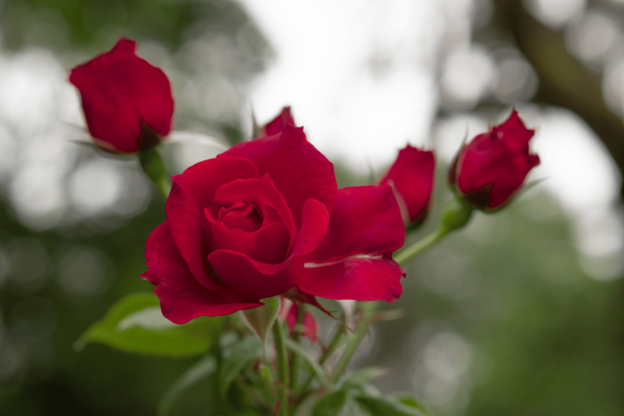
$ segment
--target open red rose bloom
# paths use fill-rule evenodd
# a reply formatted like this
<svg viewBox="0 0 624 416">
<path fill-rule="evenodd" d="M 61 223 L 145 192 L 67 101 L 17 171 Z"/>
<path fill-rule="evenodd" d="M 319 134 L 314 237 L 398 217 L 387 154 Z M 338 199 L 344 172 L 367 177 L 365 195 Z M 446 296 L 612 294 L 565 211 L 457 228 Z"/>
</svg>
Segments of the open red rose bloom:
<svg viewBox="0 0 624 416">
<path fill-rule="evenodd" d="M 393 301 L 400 296 L 403 271 L 390 255 L 404 244 L 405 230 L 400 210 L 390 185 L 337 188 L 333 165 L 307 141 L 302 128 L 295 127 L 289 114 L 283 113 L 264 130 L 271 135 L 236 145 L 216 158 L 198 163 L 173 179 L 173 186 L 166 205 L 167 221 L 158 227 L 148 239 L 146 250 L 148 271 L 141 275 L 155 285 L 164 316 L 179 325 L 201 315 L 223 315 L 262 305 L 261 299 L 284 294 L 290 291 L 332 299 L 377 300 Z"/>
</svg>

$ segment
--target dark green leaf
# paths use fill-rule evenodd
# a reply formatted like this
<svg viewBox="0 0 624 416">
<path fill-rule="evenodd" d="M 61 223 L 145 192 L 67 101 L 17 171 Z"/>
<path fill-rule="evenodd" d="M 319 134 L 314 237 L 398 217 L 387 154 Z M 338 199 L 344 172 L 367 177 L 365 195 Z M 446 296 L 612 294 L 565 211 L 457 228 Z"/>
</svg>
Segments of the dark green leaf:
<svg viewBox="0 0 624 416">
<path fill-rule="evenodd" d="M 85 344 L 93 342 L 101 343 L 127 351 L 147 354 L 177 356 L 184 356 L 200 354 L 206 351 L 209 347 L 212 339 L 216 337 L 222 326 L 222 317 L 206 317 L 198 318 L 184 325 L 177 325 L 164 318 L 160 311 L 160 301 L 154 293 L 135 293 L 127 296 L 114 305 L 103 319 L 92 325 L 81 337 L 76 346 L 79 350 Z"/>
<path fill-rule="evenodd" d="M 219 391 L 222 397 L 225 397 L 231 384 L 248 363 L 259 356 L 262 350 L 262 346 L 260 340 L 254 336 L 248 336 L 233 345 L 228 356 L 223 361 L 219 370 Z"/>
<path fill-rule="evenodd" d="M 170 387 L 166 392 L 160 401 L 158 408 L 158 416 L 167 416 L 175 403 L 184 392 L 215 371 L 216 367 L 216 359 L 212 356 L 207 356 L 196 363 L 177 380 Z"/>
<path fill-rule="evenodd" d="M 358 396 L 354 398 L 360 405 L 362 407 L 366 409 L 373 415 L 396 416 L 427 416 L 427 413 L 421 410 L 402 403 L 398 400 L 391 398 L 363 396 Z"/>
</svg>

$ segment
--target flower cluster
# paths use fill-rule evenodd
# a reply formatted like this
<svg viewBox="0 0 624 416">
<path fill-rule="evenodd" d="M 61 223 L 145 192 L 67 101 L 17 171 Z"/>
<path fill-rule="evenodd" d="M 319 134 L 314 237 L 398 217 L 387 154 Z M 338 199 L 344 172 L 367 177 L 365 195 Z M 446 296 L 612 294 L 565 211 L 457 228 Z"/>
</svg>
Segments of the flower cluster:
<svg viewBox="0 0 624 416">
<path fill-rule="evenodd" d="M 335 300 L 393 301 L 402 294 L 401 277 L 406 274 L 391 256 L 404 245 L 405 227 L 414 227 L 423 222 L 429 210 L 435 177 L 434 152 L 408 146 L 400 151 L 397 159 L 376 185 L 338 189 L 332 164 L 307 139 L 303 129 L 296 126 L 289 108 L 285 108 L 276 118 L 260 129 L 260 137 L 236 145 L 215 158 L 198 163 L 175 177 L 166 205 L 167 221 L 154 230 L 147 241 L 146 254 L 148 269 L 142 276 L 155 285 L 164 316 L 176 323 L 183 324 L 199 316 L 223 315 L 263 305 L 262 299 L 280 295 L 315 304 L 315 296 Z M 112 50 L 72 70 L 70 80 L 80 92 L 88 129 L 96 143 L 107 151 L 136 153 L 155 132 L 159 140 L 170 132 L 174 106 L 169 81 L 163 72 L 136 55 L 134 41 L 121 39 Z M 517 112 L 513 111 L 509 119 L 463 146 L 450 169 L 449 178 L 452 189 L 468 204 L 485 211 L 495 210 L 505 205 L 522 186 L 529 171 L 540 162 L 538 156 L 529 152 L 529 141 L 535 132 L 525 127 Z"/>
<path fill-rule="evenodd" d="M 270 414 L 286 416 L 316 393 L 315 414 L 367 414 L 420 415 L 422 409 L 414 399 L 403 401 L 370 393 L 361 380 L 341 378 L 370 325 L 377 317 L 374 301 L 394 301 L 402 295 L 403 265 L 451 232 L 467 225 L 475 209 L 491 214 L 505 207 L 523 186 L 528 173 L 539 164 L 539 158 L 528 149 L 534 131 L 526 128 L 515 109 L 507 120 L 463 145 L 448 171 L 448 182 L 455 196 L 445 204 L 437 229 L 422 240 L 403 249 L 407 233 L 423 224 L 432 208 L 436 171 L 435 152 L 407 145 L 375 185 L 338 188 L 333 164 L 309 142 L 303 128 L 297 126 L 288 106 L 251 139 L 235 145 L 216 157 L 196 163 L 177 176 L 169 177 L 156 147 L 172 130 L 174 104 L 170 84 L 164 73 L 135 54 L 135 42 L 122 38 L 111 50 L 72 70 L 69 81 L 79 89 L 87 125 L 95 144 L 107 152 L 136 154 L 144 171 L 165 198 L 166 221 L 155 228 L 147 240 L 145 254 L 148 269 L 141 276 L 155 286 L 155 294 L 134 294 L 121 301 L 106 318 L 115 322 L 96 323 L 81 339 L 91 338 L 135 351 L 158 353 L 206 352 L 213 340 L 203 340 L 196 329 L 205 325 L 224 327 L 224 321 L 237 330 L 239 340 L 229 348 L 218 343 L 219 352 L 198 363 L 175 385 L 161 411 L 188 381 L 217 368 L 219 397 L 225 400 L 236 378 L 238 391 L 236 403 L 221 414 Z M 319 341 L 319 324 L 306 305 L 311 305 L 337 319 L 317 298 L 337 300 L 344 309 L 343 324 L 356 327 L 339 359 L 327 366 L 346 332 L 340 325 L 328 346 Z M 166 324 L 124 332 L 129 323 L 152 317 L 157 304 L 156 317 Z M 303 337 L 321 355 L 316 361 L 301 345 Z M 267 340 L 272 340 L 273 362 L 267 365 Z M 240 319 L 219 318 L 239 311 Z M 303 372 L 307 372 L 307 383 L 299 385 Z"/>
</svg>

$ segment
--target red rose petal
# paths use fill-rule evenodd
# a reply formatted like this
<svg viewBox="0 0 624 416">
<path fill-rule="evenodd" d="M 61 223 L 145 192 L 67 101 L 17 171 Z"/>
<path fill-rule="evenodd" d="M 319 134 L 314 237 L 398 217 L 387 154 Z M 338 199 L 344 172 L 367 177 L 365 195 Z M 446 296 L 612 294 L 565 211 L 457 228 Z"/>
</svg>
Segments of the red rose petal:
<svg viewBox="0 0 624 416">
<path fill-rule="evenodd" d="M 289 233 L 283 222 L 280 221 L 272 223 L 265 227 L 253 232 L 246 232 L 240 229 L 228 229 L 222 222 L 210 222 L 211 231 L 210 234 L 210 246 L 212 250 L 228 250 L 245 254 L 250 258 L 259 262 L 273 264 L 277 264 L 284 261 L 289 247 Z"/>
<path fill-rule="evenodd" d="M 312 295 L 332 299 L 351 299 L 364 301 L 381 300 L 393 300 L 399 297 L 402 291 L 400 280 L 403 272 L 399 265 L 390 258 L 392 252 L 403 246 L 405 236 L 404 225 L 399 208 L 391 188 L 386 185 L 343 188 L 339 190 L 326 237 L 317 250 L 305 257 L 306 263 L 296 282 L 298 288 Z"/>
<path fill-rule="evenodd" d="M 290 210 L 284 198 L 277 189 L 269 175 L 265 174 L 261 179 L 239 179 L 223 185 L 217 190 L 214 196 L 214 202 L 223 206 L 228 206 L 242 200 L 256 200 L 259 204 L 273 208 L 289 232 L 289 247 L 292 247 L 297 235 L 297 230 Z M 220 161 L 220 158 L 215 159 Z"/>
<path fill-rule="evenodd" d="M 306 262 L 325 263 L 345 258 L 352 255 L 369 254 L 375 255 L 392 253 L 403 246 L 405 237 L 404 225 L 399 208 L 393 192 L 389 185 L 369 186 L 347 187 L 339 190 L 334 209 L 331 214 L 327 235 L 319 247 L 306 258 Z"/>
<path fill-rule="evenodd" d="M 394 260 L 378 257 L 360 257 L 352 256 L 334 263 L 329 263 L 325 265 L 312 263 L 305 265 L 297 280 L 297 286 L 307 293 L 325 298 L 338 300 L 347 299 L 363 301 L 373 301 L 378 300 L 393 301 L 399 298 L 402 292 L 401 279 L 403 272 L 399 265 Z"/>
<path fill-rule="evenodd" d="M 146 258 L 149 269 L 141 276 L 148 279 L 152 284 L 157 285 L 155 291 L 161 301 L 161 308 L 164 316 L 176 324 L 183 324 L 199 316 L 217 316 L 230 314 L 239 310 L 257 307 L 263 304 L 256 299 L 252 300 L 246 299 L 230 289 L 226 287 L 215 290 L 209 290 L 197 282 L 178 250 L 173 239 L 167 221 L 156 228 L 148 239 L 146 247 Z"/>
<path fill-rule="evenodd" d="M 288 124 L 294 126 L 295 124 L 292 116 L 290 107 L 284 107 L 278 116 L 268 123 L 261 129 L 260 136 L 269 136 L 281 133 Z"/>
<path fill-rule="evenodd" d="M 207 240 L 208 222 L 205 217 L 204 208 L 217 210 L 213 199 L 216 192 L 222 185 L 236 180 L 240 178 L 259 178 L 256 167 L 247 159 L 231 157 L 222 157 L 201 162 L 188 168 L 180 175 L 173 177 L 173 185 L 166 206 L 167 216 L 172 235 L 181 254 L 186 261 L 193 274 L 202 285 L 209 289 L 217 289 L 221 284 L 210 275 L 206 258 L 209 253 L 209 245 Z"/>
<path fill-rule="evenodd" d="M 309 199 L 304 203 L 302 218 L 302 224 L 291 252 L 290 257 L 298 256 L 307 254 L 315 250 L 325 238 L 330 220 L 329 214 L 325 206 L 319 201 L 313 199 Z"/>
<path fill-rule="evenodd" d="M 268 264 L 255 261 L 243 254 L 231 251 L 223 250 L 218 250 L 208 254 L 208 259 L 217 276 L 227 285 L 232 288 L 245 297 L 250 297 L 262 299 L 283 294 L 293 286 L 290 268 L 290 262 L 285 262 L 278 264 Z"/>
<path fill-rule="evenodd" d="M 426 212 L 434 186 L 435 168 L 435 160 L 433 152 L 421 150 L 408 145 L 404 149 L 400 150 L 397 159 L 380 181 L 381 186 L 392 182 L 394 187 L 399 194 L 406 206 L 409 219 L 408 223 L 417 220 L 422 214 Z"/>
<path fill-rule="evenodd" d="M 287 124 L 280 134 L 253 140 L 248 142 L 239 143 L 218 157 L 233 156 L 243 157 L 252 161 L 262 175 L 268 173 L 290 208 L 297 228 L 301 226 L 303 207 L 307 199 L 315 199 L 324 204 L 330 214 L 336 197 L 337 187 L 332 163 L 307 141 L 302 129 Z"/>
</svg>

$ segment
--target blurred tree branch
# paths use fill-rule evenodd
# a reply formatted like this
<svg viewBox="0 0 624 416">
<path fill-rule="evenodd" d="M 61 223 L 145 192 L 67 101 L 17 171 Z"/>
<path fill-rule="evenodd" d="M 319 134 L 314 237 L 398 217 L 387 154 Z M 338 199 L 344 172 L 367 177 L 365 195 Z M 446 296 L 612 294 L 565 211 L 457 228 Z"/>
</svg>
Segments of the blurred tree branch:
<svg viewBox="0 0 624 416">
<path fill-rule="evenodd" d="M 493 28 L 509 35 L 515 40 L 516 45 L 533 66 L 539 76 L 539 86 L 533 101 L 540 103 L 565 108 L 575 113 L 582 118 L 597 135 L 609 152 L 621 172 L 624 173 L 624 122 L 605 105 L 599 76 L 568 52 L 565 41 L 564 33 L 547 28 L 529 14 L 520 0 L 495 0 L 495 14 L 492 24 Z M 620 191 L 620 196 L 624 198 L 624 186 Z"/>
</svg>

